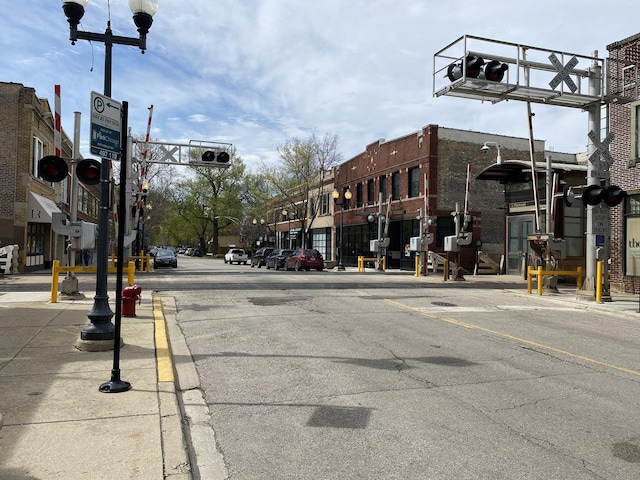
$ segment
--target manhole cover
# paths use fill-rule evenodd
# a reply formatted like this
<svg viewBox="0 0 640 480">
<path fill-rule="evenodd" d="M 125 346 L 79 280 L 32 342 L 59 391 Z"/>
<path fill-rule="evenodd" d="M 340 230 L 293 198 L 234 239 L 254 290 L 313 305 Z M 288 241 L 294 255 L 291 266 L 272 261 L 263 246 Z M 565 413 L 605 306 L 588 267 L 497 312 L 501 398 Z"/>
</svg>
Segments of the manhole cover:
<svg viewBox="0 0 640 480">
<path fill-rule="evenodd" d="M 457 305 L 451 303 L 445 302 L 432 302 L 432 305 L 443 307 L 453 307 Z"/>
</svg>

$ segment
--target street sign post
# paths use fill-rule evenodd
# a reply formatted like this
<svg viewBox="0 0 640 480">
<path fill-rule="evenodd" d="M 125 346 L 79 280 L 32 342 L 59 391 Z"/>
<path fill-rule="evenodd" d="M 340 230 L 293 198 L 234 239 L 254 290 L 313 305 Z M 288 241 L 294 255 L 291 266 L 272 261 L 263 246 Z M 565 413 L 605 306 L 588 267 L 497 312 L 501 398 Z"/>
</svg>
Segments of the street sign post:
<svg viewBox="0 0 640 480">
<path fill-rule="evenodd" d="M 90 149 L 91 153 L 97 155 L 102 158 L 116 161 L 120 161 L 121 149 L 120 141 L 121 135 L 121 121 L 122 104 L 106 96 L 95 92 L 91 92 L 91 106 Z"/>
</svg>

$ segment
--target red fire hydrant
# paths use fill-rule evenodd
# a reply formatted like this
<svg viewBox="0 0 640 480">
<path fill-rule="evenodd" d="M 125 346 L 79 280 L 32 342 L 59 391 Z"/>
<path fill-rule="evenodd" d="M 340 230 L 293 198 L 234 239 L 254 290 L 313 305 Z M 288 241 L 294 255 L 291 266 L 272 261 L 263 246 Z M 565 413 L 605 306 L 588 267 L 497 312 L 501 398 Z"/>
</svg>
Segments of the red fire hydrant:
<svg viewBox="0 0 640 480">
<path fill-rule="evenodd" d="M 136 315 L 135 307 L 136 301 L 141 301 L 141 292 L 142 290 L 140 286 L 136 284 L 130 285 L 124 288 L 122 292 L 122 316 L 129 317 L 135 317 Z"/>
</svg>

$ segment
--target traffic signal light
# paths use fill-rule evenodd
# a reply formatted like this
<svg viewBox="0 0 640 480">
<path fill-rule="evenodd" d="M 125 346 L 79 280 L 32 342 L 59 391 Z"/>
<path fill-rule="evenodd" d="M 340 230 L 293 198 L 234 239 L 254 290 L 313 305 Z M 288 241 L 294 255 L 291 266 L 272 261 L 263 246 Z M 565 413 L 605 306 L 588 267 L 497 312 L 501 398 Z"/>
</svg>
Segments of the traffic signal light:
<svg viewBox="0 0 640 480">
<path fill-rule="evenodd" d="M 485 64 L 483 71 L 484 78 L 487 80 L 498 82 L 502 81 L 504 74 L 508 69 L 508 65 L 506 63 L 502 63 L 494 60 Z"/>
<path fill-rule="evenodd" d="M 38 161 L 38 176 L 44 180 L 49 182 L 56 183 L 60 182 L 66 178 L 69 172 L 68 166 L 66 162 L 63 158 L 52 155 L 44 157 Z"/>
<path fill-rule="evenodd" d="M 201 158 L 202 162 L 209 163 L 213 163 L 217 164 L 224 165 L 228 164 L 230 158 L 229 154 L 225 151 L 219 151 L 217 152 L 213 150 L 207 150 L 202 154 Z"/>
<path fill-rule="evenodd" d="M 616 206 L 622 202 L 628 193 L 615 185 L 604 188 L 598 185 L 588 185 L 583 191 L 581 197 L 584 205 L 598 205 L 601 201 L 610 207 Z"/>
<path fill-rule="evenodd" d="M 79 162 L 76 168 L 76 174 L 79 181 L 86 185 L 97 185 L 100 181 L 101 169 L 101 165 L 99 161 L 92 159 L 86 159 Z"/>
<path fill-rule="evenodd" d="M 465 60 L 465 62 L 456 63 L 449 65 L 447 72 L 447 76 L 452 82 L 462 77 L 463 75 L 463 64 L 465 68 L 463 76 L 470 78 L 477 78 L 481 72 L 484 61 L 480 56 L 468 55 Z"/>
<path fill-rule="evenodd" d="M 467 78 L 478 78 L 498 82 L 502 81 L 505 73 L 508 69 L 508 64 L 494 60 L 486 62 L 482 57 L 475 55 L 467 55 L 464 62 L 454 63 L 448 66 L 447 71 L 447 77 L 453 82 L 463 77 L 463 65 L 464 67 L 464 76 Z"/>
</svg>

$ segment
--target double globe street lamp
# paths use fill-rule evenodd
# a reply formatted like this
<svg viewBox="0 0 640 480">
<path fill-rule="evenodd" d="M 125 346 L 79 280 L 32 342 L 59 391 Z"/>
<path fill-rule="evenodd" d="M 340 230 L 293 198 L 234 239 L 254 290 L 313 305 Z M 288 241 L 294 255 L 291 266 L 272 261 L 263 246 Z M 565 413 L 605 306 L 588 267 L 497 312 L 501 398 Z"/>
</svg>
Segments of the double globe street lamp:
<svg viewBox="0 0 640 480">
<path fill-rule="evenodd" d="M 101 191 L 98 224 L 99 231 L 96 255 L 96 291 L 93 308 L 88 314 L 91 324 L 85 327 L 81 333 L 81 340 L 76 347 L 84 351 L 94 349 L 89 344 L 96 343 L 95 349 L 103 349 L 99 344 L 116 338 L 115 326 L 110 322 L 113 315 L 108 303 L 107 285 L 110 196 L 109 159 L 102 158 L 100 169 L 100 179 Z M 109 20 L 104 34 L 82 31 L 78 31 L 78 25 L 84 14 L 88 0 L 62 0 L 62 7 L 68 21 L 70 34 L 69 38 L 73 46 L 78 39 L 105 43 L 104 95 L 111 98 L 112 58 L 112 48 L 114 44 L 138 47 L 144 53 L 146 46 L 146 37 L 158 7 L 158 0 L 129 0 L 129 6 L 133 14 L 133 20 L 139 32 L 139 38 L 113 35 Z"/>
<path fill-rule="evenodd" d="M 291 223 L 291 219 L 289 213 L 286 209 L 283 209 L 281 213 L 282 213 L 282 216 L 287 218 L 288 224 L 287 238 L 288 242 L 288 247 L 286 248 L 290 249 L 292 248 L 291 243 L 291 229 L 290 225 Z"/>
<path fill-rule="evenodd" d="M 352 194 L 349 188 L 343 189 L 343 199 L 341 207 L 340 225 L 339 240 L 339 259 L 337 267 L 338 271 L 344 271 L 345 267 L 343 263 L 343 221 L 344 215 L 343 215 L 345 208 L 348 208 L 350 199 L 352 198 Z M 334 205 L 337 205 L 340 194 L 336 188 L 332 193 L 332 197 L 334 201 Z"/>
</svg>

